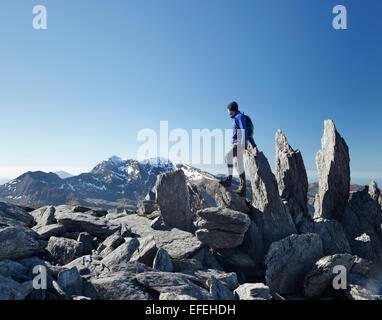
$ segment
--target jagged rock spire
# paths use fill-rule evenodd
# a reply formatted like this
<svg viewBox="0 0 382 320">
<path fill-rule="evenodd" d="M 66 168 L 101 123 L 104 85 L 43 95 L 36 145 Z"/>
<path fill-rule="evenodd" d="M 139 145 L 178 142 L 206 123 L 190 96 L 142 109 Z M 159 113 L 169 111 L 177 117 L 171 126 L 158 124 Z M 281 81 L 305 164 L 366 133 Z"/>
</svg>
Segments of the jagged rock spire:
<svg viewBox="0 0 382 320">
<path fill-rule="evenodd" d="M 296 225 L 299 225 L 302 221 L 304 217 L 308 217 L 307 202 L 308 180 L 304 163 L 300 150 L 293 150 L 283 132 L 279 129 L 276 134 L 275 143 L 276 141 L 276 176 L 279 193 L 282 199 L 286 200 L 291 214 Z"/>
<path fill-rule="evenodd" d="M 257 147 L 253 148 L 249 147 L 247 151 L 247 165 L 253 193 L 253 198 L 252 205 L 259 214 L 260 212 L 265 250 L 267 250 L 272 242 L 280 240 L 289 235 L 297 232 L 295 226 L 291 217 L 280 198 L 278 190 L 276 178 L 272 171 L 268 161 L 264 154 L 257 149 Z"/>
<path fill-rule="evenodd" d="M 326 120 L 324 126 L 324 134 L 322 138 L 322 149 L 317 152 L 316 161 L 318 171 L 319 183 L 319 193 L 316 197 L 315 204 L 315 217 L 321 217 L 329 219 L 343 220 L 346 204 L 349 197 L 350 181 L 350 165 L 349 150 L 345 141 L 337 131 L 333 120 Z"/>
</svg>

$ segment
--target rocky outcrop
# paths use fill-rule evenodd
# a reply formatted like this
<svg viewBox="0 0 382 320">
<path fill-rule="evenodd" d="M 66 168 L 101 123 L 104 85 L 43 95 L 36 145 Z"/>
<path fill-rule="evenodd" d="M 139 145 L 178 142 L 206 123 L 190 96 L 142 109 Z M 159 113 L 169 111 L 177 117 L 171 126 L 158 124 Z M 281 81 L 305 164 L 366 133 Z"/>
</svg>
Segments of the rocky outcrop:
<svg viewBox="0 0 382 320">
<path fill-rule="evenodd" d="M 30 255 L 35 254 L 41 251 L 42 247 L 40 243 L 37 239 L 39 238 L 38 234 L 30 229 L 20 226 L 11 226 L 1 227 L 0 225 L 0 260 L 5 258 L 12 259 L 18 258 Z"/>
<path fill-rule="evenodd" d="M 186 231 L 190 231 L 192 228 L 192 214 L 189 201 L 189 193 L 185 175 L 182 170 L 177 170 L 170 172 L 158 175 L 156 184 L 154 188 L 157 201 L 162 216 L 166 225 Z"/>
<path fill-rule="evenodd" d="M 71 232 L 87 232 L 94 236 L 101 236 L 106 237 L 112 234 L 121 227 L 112 223 L 106 219 L 101 217 L 97 217 L 87 213 L 73 212 L 74 207 L 66 206 L 60 206 L 56 208 L 55 217 L 58 223 L 66 227 L 67 230 Z"/>
<path fill-rule="evenodd" d="M 237 211 L 248 213 L 250 212 L 250 209 L 246 202 L 246 199 L 234 193 L 230 190 L 222 186 L 219 186 L 217 191 L 215 194 L 215 200 L 218 207 L 227 208 Z"/>
<path fill-rule="evenodd" d="M 290 213 L 297 228 L 299 229 L 302 223 L 303 225 L 306 219 L 310 219 L 310 215 L 308 213 L 307 202 L 308 180 L 304 163 L 300 150 L 293 150 L 282 131 L 279 129 L 276 134 L 276 178 L 280 197 L 285 200 L 289 209 Z"/>
<path fill-rule="evenodd" d="M 353 253 L 365 259 L 371 260 L 376 262 L 382 264 L 382 231 L 381 227 L 382 223 L 382 211 L 377 200 L 376 193 L 377 193 L 376 186 L 373 182 L 370 186 L 365 187 L 365 189 L 351 194 L 345 213 L 345 218 L 343 222 L 343 225 Z"/>
<path fill-rule="evenodd" d="M 323 256 L 323 246 L 320 237 L 316 234 L 311 234 L 296 235 L 292 235 L 280 241 L 273 243 L 270 248 L 265 260 L 266 268 L 266 283 L 272 292 L 276 292 L 280 294 L 287 294 L 298 293 L 302 288 L 305 276 L 313 267 L 316 261 Z"/>
<path fill-rule="evenodd" d="M 53 258 L 55 263 L 62 265 L 66 264 L 72 261 L 77 257 L 81 256 L 82 251 L 82 247 L 81 243 L 75 240 L 66 238 L 60 238 L 52 236 L 49 240 L 46 250 L 51 254 Z"/>
<path fill-rule="evenodd" d="M 322 218 L 318 218 L 308 223 L 304 224 L 300 232 L 307 233 L 314 233 L 319 234 L 323 244 L 324 254 L 326 256 L 337 254 L 348 253 L 352 253 L 348 240 L 343 227 L 341 223 L 335 220 L 329 220 Z"/>
<path fill-rule="evenodd" d="M 242 244 L 246 232 L 251 222 L 249 217 L 243 213 L 226 208 L 216 208 L 208 208 L 198 211 L 197 214 L 199 218 L 196 223 L 197 229 L 196 234 L 197 238 L 204 244 L 211 248 L 219 249 L 224 248 L 234 248 Z"/>
<path fill-rule="evenodd" d="M 354 262 L 353 256 L 349 254 L 338 254 L 330 256 L 326 256 L 317 261 L 314 267 L 305 278 L 303 292 L 306 297 L 313 298 L 318 297 L 325 293 L 327 290 L 331 289 L 333 278 L 338 274 L 332 271 L 335 266 L 344 266 L 347 272 L 349 274 Z"/>
<path fill-rule="evenodd" d="M 345 212 L 346 204 L 349 197 L 350 179 L 350 165 L 349 150 L 345 141 L 337 131 L 333 121 L 331 120 L 325 120 L 324 133 L 322 139 L 322 149 L 318 151 L 316 158 L 319 180 L 319 191 L 315 201 L 315 217 L 320 217 L 328 219 L 334 219 L 339 221 L 343 221 Z"/>
<path fill-rule="evenodd" d="M 246 153 L 247 163 L 253 194 L 253 199 L 252 203 L 254 210 L 253 215 L 259 216 L 260 223 L 256 224 L 262 230 L 265 252 L 273 242 L 280 240 L 292 234 L 297 232 L 296 228 L 290 215 L 287 211 L 282 202 L 279 193 L 276 179 L 264 154 L 257 149 L 249 147 Z"/>
</svg>

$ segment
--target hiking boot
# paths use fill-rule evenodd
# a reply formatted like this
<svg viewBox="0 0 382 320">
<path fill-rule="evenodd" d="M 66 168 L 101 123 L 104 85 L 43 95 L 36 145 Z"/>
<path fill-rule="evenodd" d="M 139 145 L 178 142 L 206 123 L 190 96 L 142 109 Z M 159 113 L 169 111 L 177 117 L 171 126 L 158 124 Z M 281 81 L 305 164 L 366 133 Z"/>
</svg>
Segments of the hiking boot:
<svg viewBox="0 0 382 320">
<path fill-rule="evenodd" d="M 246 195 L 246 180 L 245 173 L 244 173 L 240 175 L 240 188 L 239 186 L 238 190 L 234 190 L 233 192 L 241 197 L 245 197 Z"/>
<path fill-rule="evenodd" d="M 231 186 L 232 184 L 232 175 L 228 176 L 226 178 L 219 182 L 222 186 L 226 187 L 226 188 Z"/>
</svg>

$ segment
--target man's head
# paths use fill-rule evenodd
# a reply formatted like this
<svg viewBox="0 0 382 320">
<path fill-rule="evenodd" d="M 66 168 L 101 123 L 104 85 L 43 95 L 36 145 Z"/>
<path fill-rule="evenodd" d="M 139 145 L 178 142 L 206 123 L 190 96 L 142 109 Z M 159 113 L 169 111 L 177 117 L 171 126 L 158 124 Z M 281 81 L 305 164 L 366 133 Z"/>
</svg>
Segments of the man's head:
<svg viewBox="0 0 382 320">
<path fill-rule="evenodd" d="M 227 107 L 228 112 L 231 116 L 235 114 L 238 110 L 238 106 L 237 102 L 233 101 L 234 102 L 229 103 Z"/>
</svg>

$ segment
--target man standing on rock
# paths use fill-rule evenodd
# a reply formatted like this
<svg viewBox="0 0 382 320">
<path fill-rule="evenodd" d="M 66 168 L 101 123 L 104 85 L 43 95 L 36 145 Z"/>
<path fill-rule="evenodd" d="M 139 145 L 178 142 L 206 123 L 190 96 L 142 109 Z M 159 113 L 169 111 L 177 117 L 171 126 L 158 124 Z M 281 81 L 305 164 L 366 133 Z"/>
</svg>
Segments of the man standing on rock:
<svg viewBox="0 0 382 320">
<path fill-rule="evenodd" d="M 225 158 L 227 166 L 227 177 L 219 183 L 225 187 L 229 187 L 232 185 L 232 181 L 234 158 L 236 158 L 235 166 L 240 178 L 240 186 L 237 190 L 232 191 L 242 197 L 246 197 L 246 179 L 245 174 L 243 157 L 249 141 L 253 147 L 257 147 L 252 136 L 253 132 L 253 126 L 250 118 L 239 111 L 237 102 L 232 101 L 227 108 L 233 124 L 233 131 L 232 146 L 226 154 Z"/>
</svg>

